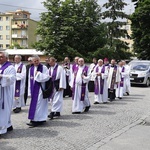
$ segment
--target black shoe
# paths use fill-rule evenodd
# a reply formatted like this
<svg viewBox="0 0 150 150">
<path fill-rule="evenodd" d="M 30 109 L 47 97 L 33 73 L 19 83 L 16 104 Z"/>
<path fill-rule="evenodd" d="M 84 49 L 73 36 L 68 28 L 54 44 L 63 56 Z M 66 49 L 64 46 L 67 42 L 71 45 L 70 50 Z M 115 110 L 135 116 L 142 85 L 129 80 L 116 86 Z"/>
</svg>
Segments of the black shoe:
<svg viewBox="0 0 150 150">
<path fill-rule="evenodd" d="M 101 104 L 98 102 L 94 102 L 94 104 Z"/>
<path fill-rule="evenodd" d="M 130 95 L 129 92 L 127 92 L 125 93 L 129 96 Z"/>
<path fill-rule="evenodd" d="M 30 121 L 30 123 L 27 123 L 28 126 L 33 127 L 37 127 L 39 124 L 38 123 L 34 121 Z"/>
<path fill-rule="evenodd" d="M 14 111 L 12 112 L 15 112 L 17 108 L 16 108 L 12 110 Z"/>
<path fill-rule="evenodd" d="M 10 131 L 14 130 L 13 129 L 13 126 L 11 126 L 7 128 L 7 132 Z"/>
<path fill-rule="evenodd" d="M 114 99 L 109 99 L 110 102 L 114 101 L 112 100 Z"/>
<path fill-rule="evenodd" d="M 60 112 L 56 112 L 55 114 L 54 112 L 54 117 L 59 117 L 60 116 Z"/>
<path fill-rule="evenodd" d="M 118 99 L 123 99 L 120 97 L 118 97 Z"/>
<path fill-rule="evenodd" d="M 103 104 L 107 104 L 109 102 L 103 102 Z"/>
<path fill-rule="evenodd" d="M 48 115 L 48 119 L 49 118 L 52 120 L 54 116 L 54 112 L 52 112 Z"/>
<path fill-rule="evenodd" d="M 18 113 L 21 112 L 21 107 L 16 107 L 18 108 L 14 109 L 14 113 Z"/>
<path fill-rule="evenodd" d="M 72 112 L 72 114 L 81 114 L 81 112 Z"/>
<path fill-rule="evenodd" d="M 89 106 L 85 107 L 85 108 L 84 112 L 88 112 L 90 108 L 90 106 Z"/>
</svg>

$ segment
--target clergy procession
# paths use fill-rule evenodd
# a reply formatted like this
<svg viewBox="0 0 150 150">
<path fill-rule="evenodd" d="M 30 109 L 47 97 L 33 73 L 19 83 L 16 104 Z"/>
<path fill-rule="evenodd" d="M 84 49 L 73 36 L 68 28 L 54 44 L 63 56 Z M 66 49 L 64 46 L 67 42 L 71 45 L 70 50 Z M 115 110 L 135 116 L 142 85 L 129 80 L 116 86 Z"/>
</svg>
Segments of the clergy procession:
<svg viewBox="0 0 150 150">
<path fill-rule="evenodd" d="M 120 100 L 125 96 L 130 95 L 130 78 L 129 76 L 130 68 L 123 59 L 117 63 L 115 59 L 113 59 L 109 62 L 108 58 L 99 59 L 93 58 L 93 63 L 89 65 L 85 62 L 83 58 L 77 57 L 74 58 L 74 63 L 71 63 L 69 58 L 65 57 L 63 63 L 58 63 L 54 57 L 50 57 L 46 59 L 47 64 L 45 65 L 40 62 L 40 58 L 38 55 L 34 55 L 28 58 L 28 63 L 26 66 L 22 61 L 21 55 L 16 55 L 14 58 L 14 63 L 9 62 L 9 57 L 8 53 L 0 51 L 0 56 L 0 135 L 8 132 L 13 130 L 13 122 L 11 122 L 11 115 L 12 113 L 16 114 L 21 112 L 26 105 L 27 101 L 29 101 L 30 107 L 29 105 L 28 116 L 29 121 L 27 124 L 30 128 L 40 126 L 44 124 L 48 119 L 52 120 L 60 117 L 63 110 L 64 97 L 72 97 L 72 108 L 70 108 L 70 113 L 74 114 L 78 114 L 87 113 L 92 105 L 105 104 L 113 102 L 116 98 Z M 93 92 L 93 98 L 89 100 L 89 92 Z"/>
</svg>

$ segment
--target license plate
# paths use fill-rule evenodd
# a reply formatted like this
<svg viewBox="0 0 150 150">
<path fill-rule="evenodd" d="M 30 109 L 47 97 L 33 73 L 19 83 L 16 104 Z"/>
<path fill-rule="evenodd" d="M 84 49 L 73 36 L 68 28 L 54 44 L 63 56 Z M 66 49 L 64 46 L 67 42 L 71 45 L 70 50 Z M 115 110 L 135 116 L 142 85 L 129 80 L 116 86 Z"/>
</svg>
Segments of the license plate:
<svg viewBox="0 0 150 150">
<path fill-rule="evenodd" d="M 130 78 L 130 80 L 134 80 L 134 78 Z"/>
</svg>

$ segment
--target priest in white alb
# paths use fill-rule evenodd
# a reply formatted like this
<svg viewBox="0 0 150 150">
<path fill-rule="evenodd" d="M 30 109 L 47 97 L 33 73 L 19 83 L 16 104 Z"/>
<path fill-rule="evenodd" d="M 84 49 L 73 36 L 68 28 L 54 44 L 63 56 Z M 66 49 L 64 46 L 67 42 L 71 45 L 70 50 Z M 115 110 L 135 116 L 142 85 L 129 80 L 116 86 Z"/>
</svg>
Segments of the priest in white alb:
<svg viewBox="0 0 150 150">
<path fill-rule="evenodd" d="M 29 70 L 28 91 L 28 96 L 32 97 L 31 98 L 31 100 L 29 110 L 28 119 L 30 119 L 30 123 L 28 123 L 26 124 L 32 127 L 35 127 L 41 125 L 46 122 L 48 113 L 48 98 L 44 98 L 43 96 L 42 88 L 45 90 L 45 83 L 48 79 L 46 75 L 45 76 L 46 72 L 47 74 L 48 68 L 40 63 L 40 59 L 39 56 L 35 55 L 31 57 L 33 58 L 32 59 L 33 65 L 32 64 Z M 41 85 L 42 87 L 41 89 Z"/>
<path fill-rule="evenodd" d="M 55 58 L 54 57 L 50 57 L 49 59 L 49 63 L 50 67 L 48 72 L 47 74 L 48 76 L 49 74 L 52 79 L 53 86 L 53 90 L 49 98 L 50 98 L 51 105 L 52 105 L 50 114 L 47 116 L 51 119 L 53 119 L 55 117 L 59 117 L 62 110 L 63 104 L 63 93 L 65 88 L 66 90 L 66 75 L 64 70 L 62 66 L 58 65 L 58 63 L 57 63 Z"/>
<path fill-rule="evenodd" d="M 116 62 L 114 58 L 113 60 L 112 58 L 111 63 L 108 68 L 108 76 L 107 80 L 108 90 L 108 97 L 110 100 L 111 101 L 115 100 L 116 94 L 115 96 L 116 92 L 117 85 L 120 81 L 120 74 L 118 66 L 117 67 Z"/>
<path fill-rule="evenodd" d="M 12 131 L 13 129 L 11 121 L 11 111 L 13 106 L 14 92 L 14 84 L 16 80 L 16 72 L 14 67 L 8 60 L 8 54 L 6 52 L 2 52 L 1 50 L 0 55 L 0 135 L 6 133 L 8 132 L 6 131 Z"/>
<path fill-rule="evenodd" d="M 25 87 L 26 71 L 26 67 L 21 61 L 22 58 L 21 55 L 16 55 L 14 59 L 15 61 L 16 77 L 15 87 L 14 96 L 14 102 L 13 109 L 14 113 L 19 113 L 21 111 L 21 107 L 25 106 L 24 95 L 25 91 Z"/>
<path fill-rule="evenodd" d="M 131 87 L 130 76 L 130 69 L 131 69 L 129 65 L 125 63 L 127 62 L 126 61 L 122 61 L 126 71 L 126 75 L 124 79 L 125 80 L 124 89 L 124 94 L 125 94 L 129 95 L 131 91 Z"/>
<path fill-rule="evenodd" d="M 119 70 L 121 79 L 120 82 L 118 82 L 116 90 L 116 97 L 120 99 L 122 99 L 124 92 L 125 76 L 126 78 L 127 75 L 126 70 L 124 66 L 123 67 L 123 63 L 121 60 L 118 65 L 120 66 L 118 66 Z"/>
<path fill-rule="evenodd" d="M 94 104 L 107 103 L 108 97 L 108 90 L 107 83 L 108 71 L 104 64 L 103 65 L 103 60 L 101 59 L 98 60 L 98 64 L 94 69 L 93 74 L 95 77 L 95 91 L 94 100 Z"/>
<path fill-rule="evenodd" d="M 83 58 L 79 58 L 78 63 L 78 67 L 75 69 L 73 74 L 72 75 L 70 85 L 72 89 L 72 97 L 73 101 L 72 106 L 72 114 L 78 114 L 84 111 L 85 112 L 89 111 L 90 105 L 90 103 L 88 95 L 88 83 L 90 79 L 91 75 L 90 70 L 84 63 L 84 59 Z"/>
</svg>

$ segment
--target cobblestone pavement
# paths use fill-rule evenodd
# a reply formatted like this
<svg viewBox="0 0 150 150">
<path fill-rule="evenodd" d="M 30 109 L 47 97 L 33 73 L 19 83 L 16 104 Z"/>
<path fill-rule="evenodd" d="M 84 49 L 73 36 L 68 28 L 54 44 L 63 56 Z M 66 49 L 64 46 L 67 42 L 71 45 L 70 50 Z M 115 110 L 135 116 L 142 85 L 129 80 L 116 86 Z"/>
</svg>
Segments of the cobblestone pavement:
<svg viewBox="0 0 150 150">
<path fill-rule="evenodd" d="M 28 106 L 25 107 L 20 114 L 16 114 L 12 113 L 12 120 L 14 128 L 13 132 L 0 136 L 0 150 L 80 150 L 93 149 L 92 147 L 97 143 L 106 138 L 110 136 L 129 125 L 132 124 L 144 116 L 150 114 L 150 97 L 149 99 L 150 92 L 150 88 L 140 87 L 131 87 L 132 92 L 130 96 L 126 96 L 121 100 L 116 99 L 114 102 L 110 102 L 107 104 L 93 105 L 93 97 L 94 97 L 93 93 L 89 93 L 90 99 L 92 105 L 90 111 L 87 113 L 72 115 L 71 112 L 71 107 L 72 103 L 71 98 L 64 98 L 64 106 L 62 114 L 60 118 L 52 120 L 47 120 L 46 124 L 40 127 L 34 128 L 30 128 L 25 124 L 30 121 L 27 118 Z"/>
</svg>

